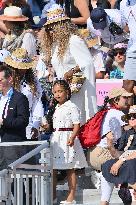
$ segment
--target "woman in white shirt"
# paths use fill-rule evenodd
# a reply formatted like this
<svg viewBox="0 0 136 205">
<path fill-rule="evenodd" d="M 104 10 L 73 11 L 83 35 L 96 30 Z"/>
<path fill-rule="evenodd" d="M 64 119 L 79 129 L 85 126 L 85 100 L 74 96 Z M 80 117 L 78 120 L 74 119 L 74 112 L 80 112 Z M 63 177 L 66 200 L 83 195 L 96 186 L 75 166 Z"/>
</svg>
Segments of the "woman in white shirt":
<svg viewBox="0 0 136 205">
<path fill-rule="evenodd" d="M 60 6 L 55 4 L 48 10 L 47 17 L 47 21 L 45 25 L 45 30 L 43 33 L 43 38 L 41 38 L 42 44 L 41 42 L 42 48 L 46 54 L 46 59 L 47 63 L 51 63 L 56 73 L 57 78 L 63 78 L 67 80 L 77 73 L 82 72 L 86 79 L 83 85 L 78 93 L 72 94 L 71 101 L 77 105 L 81 112 L 81 124 L 84 124 L 90 117 L 94 115 L 97 110 L 96 102 L 95 79 L 95 74 L 93 62 L 92 57 L 83 39 L 79 36 L 77 28 L 71 23 L 69 18 L 65 16 L 63 10 Z"/>
</svg>

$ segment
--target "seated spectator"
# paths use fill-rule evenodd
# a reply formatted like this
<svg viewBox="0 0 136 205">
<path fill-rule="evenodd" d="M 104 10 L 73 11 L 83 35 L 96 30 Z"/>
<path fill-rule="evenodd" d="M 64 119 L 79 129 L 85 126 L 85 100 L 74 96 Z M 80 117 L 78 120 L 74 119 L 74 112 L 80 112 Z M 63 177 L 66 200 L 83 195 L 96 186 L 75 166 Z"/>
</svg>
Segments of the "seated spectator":
<svg viewBox="0 0 136 205">
<path fill-rule="evenodd" d="M 107 181 L 111 183 L 118 184 L 129 183 L 129 187 L 130 186 L 135 189 L 136 189 L 136 105 L 130 106 L 129 113 L 123 116 L 122 115 L 122 120 L 126 121 L 131 127 L 131 129 L 124 132 L 125 133 L 121 136 L 118 148 L 119 151 L 124 151 L 124 153 L 118 158 L 109 160 L 105 163 L 102 166 L 102 171 L 103 175 Z M 125 203 L 125 197 L 123 200 L 124 200 Z"/>
<path fill-rule="evenodd" d="M 101 165 L 108 160 L 113 158 L 112 154 L 111 153 L 115 152 L 115 148 L 114 147 L 117 146 L 118 139 L 121 137 L 122 130 L 122 126 L 126 124 L 120 119 L 129 108 L 130 107 L 129 102 L 129 98 L 132 97 L 133 93 L 129 93 L 123 89 L 121 88 L 115 88 L 114 90 L 113 88 L 109 94 L 109 98 L 110 108 L 106 114 L 106 115 L 103 120 L 101 128 L 101 139 L 100 143 L 93 147 L 92 149 L 88 150 L 87 156 L 88 160 L 88 163 L 91 164 L 94 169 L 101 171 Z M 109 205 L 110 198 L 112 191 L 114 187 L 114 184 L 110 183 L 107 182 L 103 176 L 101 176 L 101 205 Z M 109 143 L 113 144 L 113 149 L 111 151 L 109 148 Z"/>
<path fill-rule="evenodd" d="M 111 63 L 112 63 L 111 67 L 111 71 L 109 67 L 109 75 L 106 75 L 105 78 L 107 78 L 114 79 L 112 78 L 118 79 L 122 79 L 124 75 L 124 67 L 126 58 L 126 54 L 127 44 L 121 43 L 117 44 L 114 47 L 114 49 L 111 49 L 113 50 L 109 52 L 113 52 L 113 59 L 111 59 Z"/>
</svg>

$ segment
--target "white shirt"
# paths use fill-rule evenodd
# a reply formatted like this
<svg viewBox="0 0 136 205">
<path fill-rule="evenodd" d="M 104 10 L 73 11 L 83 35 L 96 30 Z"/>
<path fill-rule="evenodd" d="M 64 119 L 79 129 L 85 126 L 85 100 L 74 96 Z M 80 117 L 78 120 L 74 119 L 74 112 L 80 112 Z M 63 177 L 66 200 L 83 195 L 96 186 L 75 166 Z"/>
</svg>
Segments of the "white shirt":
<svg viewBox="0 0 136 205">
<path fill-rule="evenodd" d="M 122 16 L 122 20 L 127 24 L 129 28 L 130 34 L 128 45 L 128 49 L 127 52 L 131 52 L 136 51 L 136 0 L 131 0 L 130 6 L 127 5 L 127 0 L 122 0 L 120 4 L 120 9 Z"/>
<path fill-rule="evenodd" d="M 29 126 L 33 127 L 37 129 L 38 129 L 40 125 L 41 117 L 43 117 L 44 113 L 43 105 L 42 104 L 41 100 L 42 90 L 39 89 L 41 88 L 38 82 L 37 80 L 37 88 L 38 92 L 37 96 L 34 96 L 29 85 L 27 83 L 23 82 L 20 87 L 20 92 L 24 94 L 27 98 L 29 102 L 30 117 L 29 120 Z"/>
<path fill-rule="evenodd" d="M 124 124 L 125 126 L 125 121 L 124 123 L 121 119 L 122 115 L 124 115 L 124 113 L 122 111 L 114 109 L 110 109 L 106 115 L 103 121 L 101 131 L 101 136 L 103 136 L 107 134 L 107 133 L 111 131 L 113 133 L 114 137 L 113 143 L 116 144 L 117 140 L 121 137 L 121 131 L 122 133 L 121 128 Z M 107 139 L 108 138 L 104 137 L 97 146 L 106 147 L 107 147 Z"/>
<path fill-rule="evenodd" d="M 120 11 L 117 9 L 105 9 L 105 11 L 107 14 L 107 28 L 106 26 L 104 30 L 96 30 L 93 26 L 93 25 L 92 21 L 90 17 L 87 20 L 87 27 L 90 31 L 91 32 L 95 34 L 96 36 L 100 36 L 104 42 L 110 44 L 115 44 L 123 41 L 127 38 L 123 36 L 125 35 L 124 34 L 122 35 L 114 35 L 114 36 L 110 33 L 109 28 L 110 23 L 113 22 L 118 23 L 116 24 L 120 26 L 121 27 L 125 26 L 124 25 L 122 20 Z"/>
<path fill-rule="evenodd" d="M 9 94 L 11 90 L 11 88 L 7 93 L 7 94 L 3 96 L 4 95 L 1 95 L 0 100 L 0 119 L 2 119 L 3 112 L 6 104 L 9 99 Z M 5 115 L 4 117 L 6 117 L 6 112 Z M 8 108 L 8 105 L 7 106 Z M 6 111 L 6 110 L 5 109 L 5 111 Z"/>
<path fill-rule="evenodd" d="M 106 69 L 104 65 L 103 55 L 102 51 L 92 48 L 91 47 L 91 52 L 93 57 L 93 61 L 95 69 L 96 74 L 97 73 L 102 71 L 106 71 Z"/>
</svg>

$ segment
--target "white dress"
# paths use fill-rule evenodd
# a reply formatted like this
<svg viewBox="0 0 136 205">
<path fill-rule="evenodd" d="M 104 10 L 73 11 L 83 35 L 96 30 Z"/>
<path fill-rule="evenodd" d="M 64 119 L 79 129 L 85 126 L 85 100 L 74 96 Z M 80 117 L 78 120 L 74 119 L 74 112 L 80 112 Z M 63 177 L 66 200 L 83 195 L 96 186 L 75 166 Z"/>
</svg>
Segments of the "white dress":
<svg viewBox="0 0 136 205">
<path fill-rule="evenodd" d="M 53 126 L 55 130 L 51 138 L 51 146 L 53 150 L 53 169 L 61 169 L 59 170 L 65 169 L 80 168 L 87 167 L 87 164 L 85 156 L 79 140 L 76 136 L 73 147 L 67 146 L 67 142 L 72 132 L 73 131 L 60 131 L 57 129 L 62 128 L 72 128 L 74 123 L 75 124 L 79 124 L 80 122 L 80 116 L 79 111 L 76 105 L 69 100 L 60 106 L 57 105 L 55 112 L 53 116 Z"/>
<path fill-rule="evenodd" d="M 83 85 L 81 89 L 78 93 L 72 95 L 71 100 L 78 107 L 81 112 L 81 124 L 83 124 L 91 117 L 97 112 L 96 96 L 95 83 L 95 71 L 91 54 L 85 43 L 83 39 L 82 39 L 76 35 L 72 35 L 70 39 L 69 45 L 63 59 L 63 62 L 59 60 L 57 55 L 58 51 L 58 47 L 57 45 L 53 53 L 52 60 L 52 64 L 57 76 L 57 78 L 63 78 L 65 73 L 69 71 L 72 67 L 73 68 L 78 65 L 86 78 L 86 80 Z"/>
</svg>

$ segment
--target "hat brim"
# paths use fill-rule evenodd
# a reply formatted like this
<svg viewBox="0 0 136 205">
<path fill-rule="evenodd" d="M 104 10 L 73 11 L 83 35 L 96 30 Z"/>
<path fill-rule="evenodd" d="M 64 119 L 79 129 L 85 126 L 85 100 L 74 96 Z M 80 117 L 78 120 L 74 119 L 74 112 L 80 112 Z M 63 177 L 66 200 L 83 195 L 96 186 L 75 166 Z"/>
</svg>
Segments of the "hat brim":
<svg viewBox="0 0 136 205">
<path fill-rule="evenodd" d="M 21 15 L 23 16 L 18 17 L 12 16 L 0 15 L 0 20 L 5 21 L 27 21 L 28 19 L 28 17 Z"/>
<path fill-rule="evenodd" d="M 107 26 L 107 22 L 106 21 L 102 21 L 98 23 L 92 22 L 94 27 L 96 30 L 100 29 L 105 30 L 103 29 Z"/>
<path fill-rule="evenodd" d="M 133 93 L 129 93 L 128 92 L 124 93 L 120 96 L 126 97 L 130 97 L 134 94 Z"/>
<path fill-rule="evenodd" d="M 5 58 L 4 62 L 8 65 L 14 68 L 22 70 L 25 69 L 29 69 L 34 67 L 35 63 L 34 61 L 28 62 L 30 63 L 21 62 L 17 62 L 13 60 L 10 56 L 9 56 Z"/>
<path fill-rule="evenodd" d="M 48 21 L 43 25 L 46 26 L 47 26 L 51 24 L 63 21 L 68 20 L 70 21 L 70 18 L 68 17 L 63 17 L 59 18 L 50 20 L 46 20 Z"/>
</svg>

